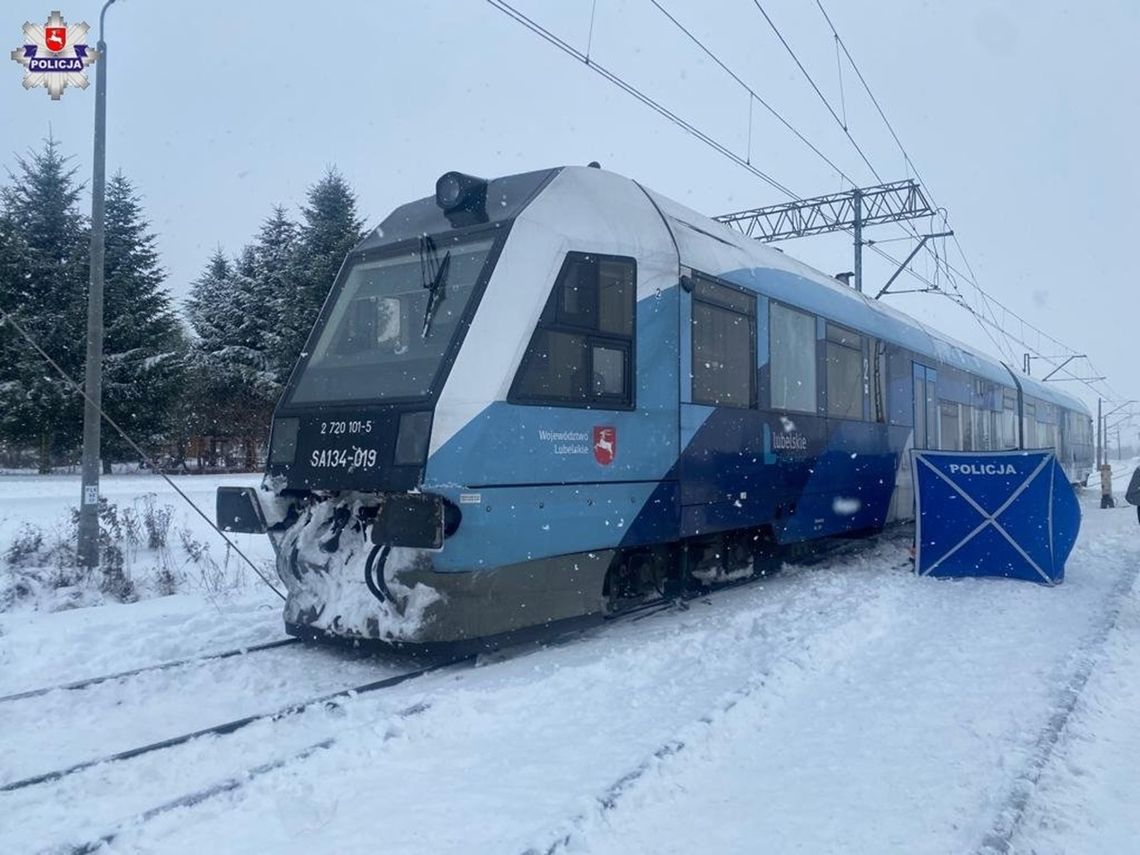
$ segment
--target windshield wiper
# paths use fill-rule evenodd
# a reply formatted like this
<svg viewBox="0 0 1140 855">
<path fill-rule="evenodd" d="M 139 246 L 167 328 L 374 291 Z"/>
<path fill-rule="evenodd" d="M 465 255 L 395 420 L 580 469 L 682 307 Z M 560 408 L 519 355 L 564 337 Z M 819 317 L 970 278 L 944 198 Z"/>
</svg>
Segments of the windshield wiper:
<svg viewBox="0 0 1140 855">
<path fill-rule="evenodd" d="M 445 297 L 446 278 L 449 270 L 451 254 L 449 250 L 445 255 L 430 283 L 425 283 L 424 287 L 428 288 L 429 296 L 423 323 L 422 337 L 426 339 L 430 329 L 431 322 L 438 307 Z"/>
</svg>

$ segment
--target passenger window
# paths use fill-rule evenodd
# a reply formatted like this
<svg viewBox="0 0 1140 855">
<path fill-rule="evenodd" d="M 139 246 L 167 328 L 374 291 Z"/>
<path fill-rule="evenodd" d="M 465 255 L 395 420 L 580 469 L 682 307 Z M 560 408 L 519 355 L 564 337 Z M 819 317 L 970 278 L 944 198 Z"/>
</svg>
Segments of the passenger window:
<svg viewBox="0 0 1140 855">
<path fill-rule="evenodd" d="M 772 301 L 770 313 L 770 368 L 772 408 L 815 413 L 817 408 L 816 324 L 815 317 Z"/>
<path fill-rule="evenodd" d="M 942 400 L 938 403 L 941 419 L 941 449 L 946 450 L 962 450 L 962 445 L 960 433 L 960 408 L 957 402 Z"/>
<path fill-rule="evenodd" d="M 569 252 L 520 365 L 507 400 L 514 403 L 572 406 L 595 406 L 626 410 L 634 406 L 633 383 L 633 348 L 636 290 L 636 268 L 634 259 Z"/>
<path fill-rule="evenodd" d="M 827 412 L 830 417 L 851 419 L 863 419 L 866 388 L 863 355 L 863 336 L 829 322 L 827 326 L 825 353 L 827 377 Z"/>
<path fill-rule="evenodd" d="M 1032 403 L 1024 403 L 1024 447 L 1028 449 L 1038 448 L 1036 406 Z"/>
<path fill-rule="evenodd" d="M 755 398 L 756 295 L 721 285 L 703 277 L 696 277 L 694 281 L 692 309 L 692 402 L 700 404 L 748 408 L 753 405 Z"/>
<path fill-rule="evenodd" d="M 999 414 L 1000 442 L 1001 447 L 1006 450 L 1017 448 L 1019 443 L 1017 423 L 1017 396 L 1012 390 L 1004 389 L 1002 396 L 1002 409 Z"/>
</svg>

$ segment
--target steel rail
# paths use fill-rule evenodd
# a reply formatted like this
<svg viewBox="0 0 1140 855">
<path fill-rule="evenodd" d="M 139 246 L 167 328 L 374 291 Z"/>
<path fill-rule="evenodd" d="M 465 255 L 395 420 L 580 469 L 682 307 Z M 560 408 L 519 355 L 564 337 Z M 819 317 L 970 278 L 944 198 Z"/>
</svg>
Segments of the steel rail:
<svg viewBox="0 0 1140 855">
<path fill-rule="evenodd" d="M 70 691 L 79 690 L 106 682 L 123 679 L 149 672 L 166 670 L 201 663 L 205 663 L 290 645 L 299 642 L 298 638 L 288 638 L 266 643 L 241 647 L 202 656 L 160 663 L 111 674 L 87 678 L 63 684 L 18 692 L 0 697 L 0 704 L 34 697 L 57 691 Z"/>
</svg>

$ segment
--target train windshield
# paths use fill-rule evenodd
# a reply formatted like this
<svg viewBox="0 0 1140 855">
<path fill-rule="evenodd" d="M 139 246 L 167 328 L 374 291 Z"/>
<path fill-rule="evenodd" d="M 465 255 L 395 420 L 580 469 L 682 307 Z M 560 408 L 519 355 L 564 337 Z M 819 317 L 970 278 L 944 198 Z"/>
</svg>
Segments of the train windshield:
<svg viewBox="0 0 1140 855">
<path fill-rule="evenodd" d="M 352 264 L 291 395 L 291 403 L 333 402 L 428 396 L 445 355 L 470 302 L 494 242 L 492 237 L 423 239 L 418 247 L 378 259 L 366 257 Z"/>
</svg>

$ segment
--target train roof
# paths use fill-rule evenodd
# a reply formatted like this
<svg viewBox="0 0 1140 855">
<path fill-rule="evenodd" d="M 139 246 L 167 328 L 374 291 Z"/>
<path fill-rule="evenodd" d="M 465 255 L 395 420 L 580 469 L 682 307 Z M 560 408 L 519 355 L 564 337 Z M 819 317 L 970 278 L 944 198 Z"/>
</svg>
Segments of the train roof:
<svg viewBox="0 0 1140 855">
<path fill-rule="evenodd" d="M 486 208 L 489 222 L 506 222 L 516 217 L 553 181 L 582 193 L 592 204 L 618 210 L 647 198 L 660 213 L 675 240 L 683 264 L 855 328 L 961 370 L 1007 386 L 1012 378 L 1004 363 L 929 326 L 891 306 L 871 298 L 771 246 L 745 235 L 625 176 L 599 168 L 566 166 L 495 178 L 487 182 Z M 449 230 L 451 226 L 431 196 L 400 206 L 355 247 L 361 251 L 403 239 Z M 1038 399 L 1089 414 L 1086 405 L 1074 396 L 1013 369 L 1025 391 Z"/>
<path fill-rule="evenodd" d="M 1011 375 L 1003 362 L 931 327 L 893 307 L 873 299 L 773 247 L 745 235 L 648 188 L 642 187 L 662 214 L 677 241 L 684 262 L 753 290 L 760 290 L 759 281 L 763 270 L 763 291 L 769 295 L 935 359 L 940 362 L 1003 385 L 1011 385 Z M 1013 369 L 1027 395 L 1088 414 L 1087 406 L 1079 398 Z"/>
</svg>

